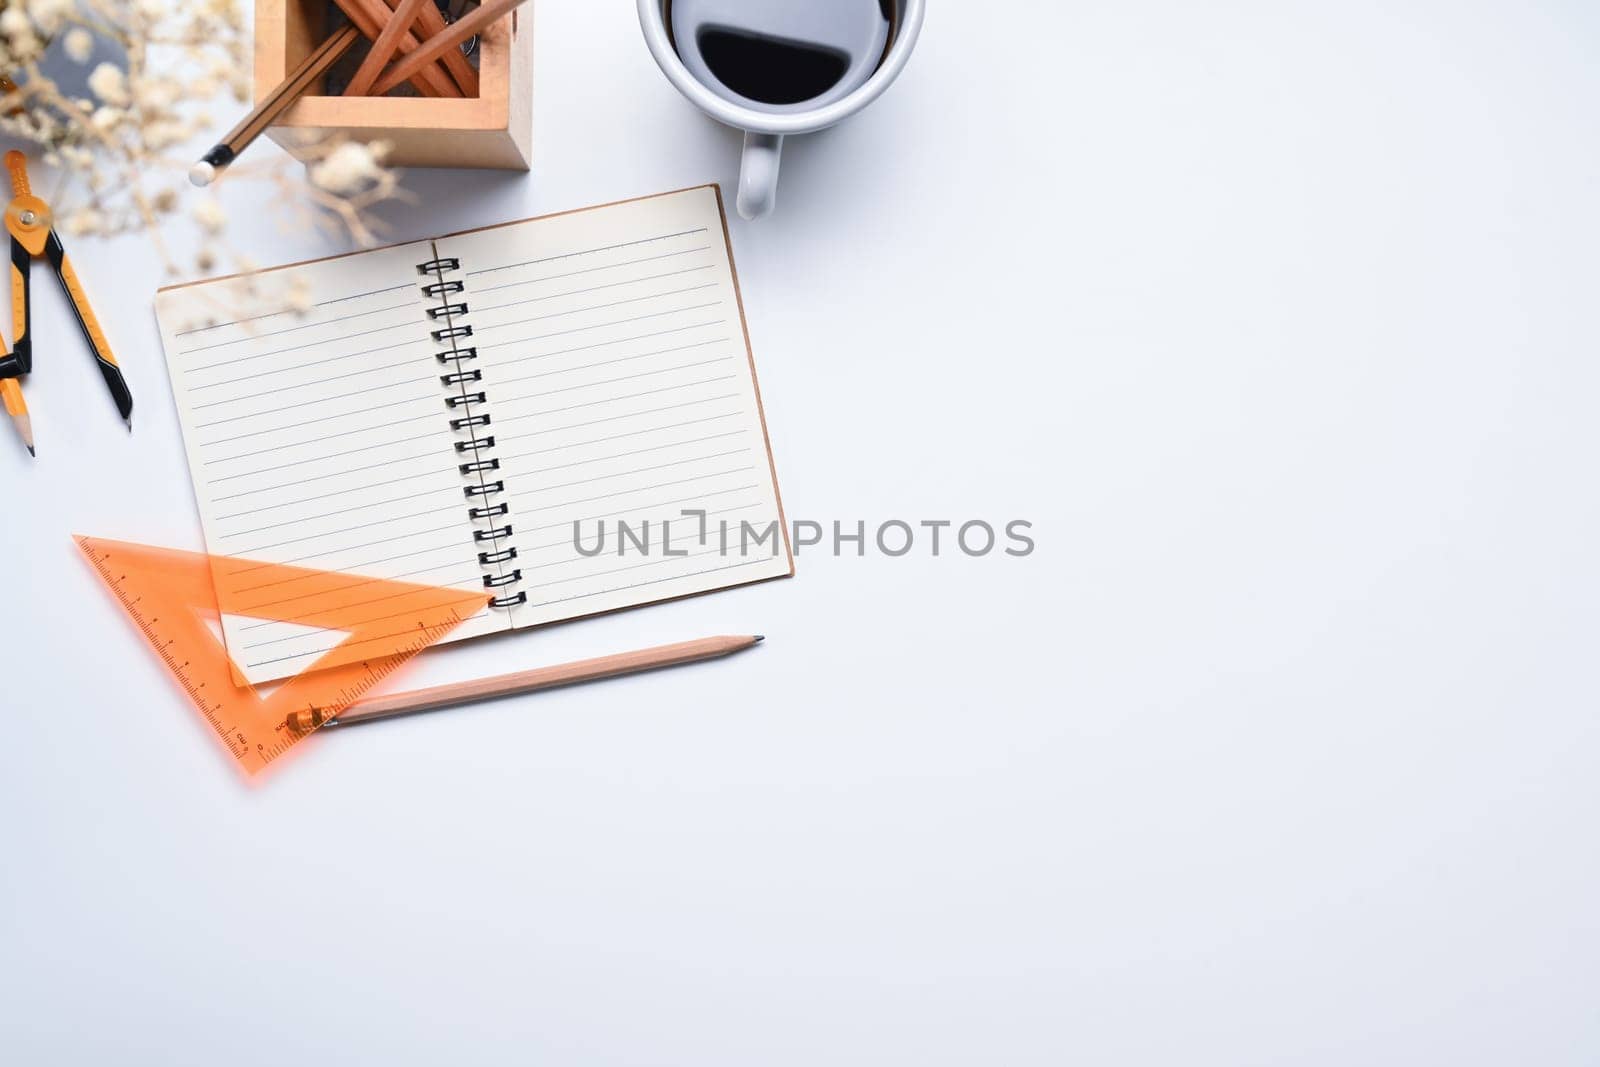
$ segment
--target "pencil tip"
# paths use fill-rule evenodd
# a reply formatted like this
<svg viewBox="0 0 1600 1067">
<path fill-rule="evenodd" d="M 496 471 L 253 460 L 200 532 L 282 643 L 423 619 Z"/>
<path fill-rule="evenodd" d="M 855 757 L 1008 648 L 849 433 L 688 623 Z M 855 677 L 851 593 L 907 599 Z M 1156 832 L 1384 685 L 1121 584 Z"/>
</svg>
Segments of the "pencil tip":
<svg viewBox="0 0 1600 1067">
<path fill-rule="evenodd" d="M 127 427 L 128 432 L 131 436 L 132 430 L 131 415 L 125 417 L 125 423 Z"/>
<path fill-rule="evenodd" d="M 36 458 L 36 448 L 32 445 L 26 445 L 27 448 L 31 456 Z"/>
<path fill-rule="evenodd" d="M 754 641 L 757 643 L 763 642 L 765 638 L 764 635 L 759 634 L 753 635 Z"/>
</svg>

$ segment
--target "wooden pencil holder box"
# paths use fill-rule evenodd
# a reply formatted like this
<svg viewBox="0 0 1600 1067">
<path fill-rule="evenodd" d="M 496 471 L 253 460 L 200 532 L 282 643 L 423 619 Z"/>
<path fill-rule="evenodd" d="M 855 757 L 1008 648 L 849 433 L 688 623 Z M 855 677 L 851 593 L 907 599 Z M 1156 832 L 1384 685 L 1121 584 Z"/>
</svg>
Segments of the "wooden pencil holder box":
<svg viewBox="0 0 1600 1067">
<path fill-rule="evenodd" d="M 301 159 L 308 134 L 342 135 L 358 141 L 387 141 L 393 146 L 385 162 L 396 167 L 444 167 L 529 170 L 531 156 L 532 24 L 530 4 L 493 23 L 482 32 L 479 47 L 479 95 L 474 98 L 449 99 L 401 96 L 368 97 L 319 95 L 325 87 L 316 85 L 267 130 L 268 137 Z M 257 0 L 255 12 L 254 96 L 258 102 L 268 94 L 332 32 L 329 0 Z"/>
</svg>

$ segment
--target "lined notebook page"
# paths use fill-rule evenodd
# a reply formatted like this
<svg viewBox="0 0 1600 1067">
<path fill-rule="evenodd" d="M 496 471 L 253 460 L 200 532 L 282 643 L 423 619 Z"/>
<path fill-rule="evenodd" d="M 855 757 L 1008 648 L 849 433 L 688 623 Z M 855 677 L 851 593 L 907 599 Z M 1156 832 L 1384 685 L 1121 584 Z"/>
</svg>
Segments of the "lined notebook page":
<svg viewBox="0 0 1600 1067">
<path fill-rule="evenodd" d="M 482 590 L 482 580 L 453 445 L 462 435 L 451 431 L 433 343 L 416 265 L 433 256 L 430 242 L 420 242 L 266 272 L 248 297 L 234 282 L 222 281 L 164 290 L 157 297 L 157 311 L 209 553 L 437 586 Z M 231 657 L 251 683 L 292 676 L 344 639 L 340 633 L 225 613 L 222 626 Z M 218 600 L 241 609 L 293 611 L 294 587 L 251 586 L 246 572 Z M 451 633 L 451 641 L 510 627 L 507 614 L 486 609 Z M 285 294 L 294 282 L 304 286 L 314 304 L 305 312 L 283 311 Z M 404 605 L 374 601 L 371 619 L 404 618 Z"/>
<path fill-rule="evenodd" d="M 516 626 L 534 625 L 793 573 L 720 205 L 714 188 L 703 187 L 439 239 L 439 254 L 460 259 L 471 326 L 500 462 L 527 603 L 512 610 Z M 643 552 L 631 540 L 619 555 L 618 521 L 651 539 Z M 574 549 L 574 523 L 585 548 L 605 547 L 592 558 Z M 771 538 L 752 545 L 741 524 Z M 703 528 L 685 509 L 706 512 Z M 603 521 L 607 539 L 595 540 Z"/>
</svg>

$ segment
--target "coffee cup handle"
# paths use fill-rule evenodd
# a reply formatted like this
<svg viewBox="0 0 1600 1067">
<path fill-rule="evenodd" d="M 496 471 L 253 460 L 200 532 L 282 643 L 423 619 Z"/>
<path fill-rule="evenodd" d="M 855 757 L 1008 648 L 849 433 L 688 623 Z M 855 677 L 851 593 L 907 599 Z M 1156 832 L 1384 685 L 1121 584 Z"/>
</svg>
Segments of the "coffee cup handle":
<svg viewBox="0 0 1600 1067">
<path fill-rule="evenodd" d="M 743 218 L 752 220 L 770 213 L 775 201 L 783 137 L 779 135 L 746 131 L 744 138 L 738 193 L 736 203 L 738 212 Z"/>
</svg>

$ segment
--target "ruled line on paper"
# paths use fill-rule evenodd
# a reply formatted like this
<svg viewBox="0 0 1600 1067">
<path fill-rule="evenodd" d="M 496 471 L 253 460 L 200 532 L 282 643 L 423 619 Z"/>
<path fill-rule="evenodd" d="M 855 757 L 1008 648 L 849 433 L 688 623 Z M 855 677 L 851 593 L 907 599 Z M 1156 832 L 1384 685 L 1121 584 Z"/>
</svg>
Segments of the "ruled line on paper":
<svg viewBox="0 0 1600 1067">
<path fill-rule="evenodd" d="M 404 419 L 342 434 L 335 434 L 317 438 L 304 439 L 280 446 L 203 461 L 205 465 L 227 462 L 321 442 L 356 433 L 366 432 L 371 429 L 378 429 L 433 419 L 431 415 Z M 394 444 L 411 442 L 434 438 L 436 434 L 423 434 L 392 441 L 374 443 L 344 452 L 324 453 L 320 457 L 326 459 L 389 446 Z M 233 474 L 227 478 L 245 477 L 267 470 L 283 469 L 279 463 L 271 467 Z"/>
<path fill-rule="evenodd" d="M 434 452 L 426 452 L 387 459 L 375 463 L 352 467 L 348 466 L 329 473 L 297 479 L 233 493 L 211 497 L 212 504 L 219 503 L 288 487 L 343 477 L 400 463 L 407 463 L 434 458 Z M 268 470 L 281 471 L 283 467 L 275 465 L 257 472 L 262 473 Z M 245 475 L 235 475 L 215 481 L 229 480 Z"/>
<path fill-rule="evenodd" d="M 754 464 L 710 474 L 657 483 L 647 486 L 566 501 L 527 510 L 523 513 L 546 511 L 599 500 L 631 495 L 671 485 L 677 485 L 706 480 L 717 477 L 747 472 L 755 469 Z"/>
<path fill-rule="evenodd" d="M 284 315 L 301 314 L 297 309 L 286 308 L 282 310 L 249 317 L 175 331 L 173 336 L 181 336 L 221 329 L 251 321 L 259 321 Z M 379 295 L 413 287 L 409 283 L 326 300 L 311 305 L 315 307 L 321 307 L 375 295 Z M 183 354 L 186 350 L 179 349 L 176 354 Z"/>
<path fill-rule="evenodd" d="M 520 431 L 522 437 L 526 438 L 561 432 L 572 429 L 629 419 L 670 410 L 676 410 L 708 403 L 737 398 L 738 394 L 728 393 L 679 403 L 580 422 L 534 430 Z M 732 414 L 743 414 L 741 411 Z"/>
<path fill-rule="evenodd" d="M 194 374 L 224 366 L 229 366 L 313 347 L 323 346 L 351 339 L 408 328 L 414 330 L 419 325 L 415 318 L 408 316 L 405 320 L 379 327 L 342 335 L 332 338 L 314 340 L 295 345 L 188 368 L 184 374 Z"/>
<path fill-rule="evenodd" d="M 393 351 L 392 346 L 381 346 L 376 348 L 343 354 L 292 366 L 257 372 L 237 378 L 189 386 L 191 393 L 234 385 L 240 382 L 262 378 L 282 378 L 295 371 L 311 367 L 344 360 L 381 351 Z M 318 379 L 309 379 L 276 389 L 253 389 L 246 395 L 254 397 L 292 389 L 302 388 L 354 376 L 391 370 L 405 361 L 385 363 L 355 371 Z M 192 406 L 196 409 L 232 401 L 212 401 Z"/>
<path fill-rule="evenodd" d="M 351 418 L 352 412 L 343 411 L 308 420 L 282 424 L 247 433 L 208 442 L 201 442 L 199 447 L 203 449 L 217 445 L 311 425 Z M 436 404 L 440 403 L 440 397 L 419 396 L 382 404 L 368 406 L 362 413 L 430 401 Z M 364 432 L 366 427 L 349 432 Z"/>
<path fill-rule="evenodd" d="M 688 420 L 601 437 L 518 453 L 501 453 L 502 460 L 521 458 L 611 441 L 720 420 L 736 416 L 743 412 L 729 412 L 697 419 Z M 542 431 L 549 433 L 563 428 Z M 636 417 L 631 415 L 616 418 Z"/>
<path fill-rule="evenodd" d="M 505 417 L 497 421 L 501 423 L 510 423 L 531 418 L 540 418 L 547 415 L 597 406 L 622 400 L 676 391 L 710 383 L 734 380 L 738 376 L 730 374 L 656 389 L 642 391 L 585 403 Z"/>
<path fill-rule="evenodd" d="M 620 478 L 631 477 L 652 471 L 659 470 L 741 454 L 751 450 L 749 444 L 739 448 L 648 466 L 631 466 L 624 471 L 561 483 L 542 483 L 527 495 L 532 496 L 581 485 L 595 484 Z M 703 477 L 712 477 L 716 475 L 707 475 Z M 721 474 L 734 472 L 719 472 Z"/>
<path fill-rule="evenodd" d="M 390 504 L 417 501 L 441 494 L 445 489 L 454 489 L 459 496 L 459 482 L 452 482 L 446 485 L 423 492 L 406 494 L 382 500 L 366 501 L 353 506 L 309 515 L 298 515 L 288 520 L 243 530 L 230 531 L 224 536 L 241 537 L 287 526 L 305 526 L 324 519 L 360 511 L 367 511 Z"/>
<path fill-rule="evenodd" d="M 197 430 L 289 411 L 300 410 L 315 404 L 330 403 L 355 396 L 391 389 L 427 384 L 431 385 L 435 380 L 434 376 L 382 384 L 346 392 L 319 396 L 311 400 L 279 407 L 264 409 L 243 414 L 216 419 L 209 422 L 195 424 Z"/>
<path fill-rule="evenodd" d="M 497 387 L 537 380 L 541 378 L 559 375 L 578 373 L 586 370 L 649 358 L 660 355 L 686 351 L 726 341 L 727 337 L 710 341 L 702 342 L 607 360 L 598 361 L 510 378 L 501 378 L 496 381 Z"/>
<path fill-rule="evenodd" d="M 724 433 L 676 441 L 670 441 L 646 448 L 617 453 L 610 453 L 586 459 L 540 468 L 520 468 L 521 473 L 532 475 L 547 473 L 631 456 L 644 455 L 687 445 L 742 435 L 743 430 L 732 430 Z"/>
<path fill-rule="evenodd" d="M 639 340 L 726 323 L 727 319 L 717 319 L 633 336 L 548 352 L 509 356 L 502 356 L 497 359 L 497 366 L 504 366 L 536 359 L 543 359 L 583 351 L 623 344 Z"/>
<path fill-rule="evenodd" d="M 318 552 L 261 564 L 257 566 L 241 568 L 232 573 L 241 574 L 270 567 L 279 564 L 297 564 L 343 552 L 357 550 L 391 542 L 394 537 L 386 537 L 356 544 L 331 547 Z M 443 532 L 449 530 L 459 531 L 461 527 L 460 521 L 456 520 L 447 525 L 419 531 L 409 531 L 406 537 L 414 537 Z"/>
<path fill-rule="evenodd" d="M 457 546 L 457 538 L 447 542 L 405 552 L 356 561 L 348 564 L 353 570 L 411 557 L 449 549 Z M 232 592 L 239 594 L 290 584 L 320 577 L 319 573 L 314 572 L 276 580 L 255 585 L 234 588 Z M 455 530 L 453 525 L 448 529 Z"/>
<path fill-rule="evenodd" d="M 614 264 L 607 264 L 559 274 L 545 276 L 486 287 L 473 287 L 476 293 L 485 293 L 586 274 L 618 269 L 644 262 L 656 261 L 709 250 L 711 246 L 701 245 L 696 247 L 662 254 L 657 256 L 643 257 Z"/>
<path fill-rule="evenodd" d="M 338 593 L 352 592 L 375 585 L 386 587 L 391 580 L 402 580 L 436 573 L 447 568 L 461 569 L 461 560 L 450 563 L 430 566 L 392 574 L 383 579 L 373 578 L 358 578 L 334 591 Z M 330 596 L 330 590 L 323 589 L 309 593 L 289 596 L 240 606 L 234 610 L 240 615 L 270 607 L 277 607 L 308 598 L 324 598 Z M 418 594 L 419 590 L 405 590 L 397 593 L 388 593 L 381 597 L 337 603 L 329 603 L 318 610 L 347 609 Z M 274 620 L 263 620 L 255 623 L 245 624 L 240 627 L 240 633 L 277 625 Z"/>
<path fill-rule="evenodd" d="M 611 510 L 569 520 L 576 523 L 592 522 L 675 504 L 690 503 L 732 493 L 759 488 L 757 482 L 717 491 L 693 494 L 667 501 L 659 501 L 617 510 Z M 524 532 L 533 533 L 570 525 L 568 519 L 559 522 L 527 527 Z"/>
<path fill-rule="evenodd" d="M 258 374 L 245 375 L 223 383 L 196 383 L 188 380 L 189 374 L 198 372 L 183 372 L 188 389 L 195 390 L 208 388 L 212 385 L 220 385 L 233 384 L 237 381 L 252 380 L 262 377 L 282 376 L 305 367 L 356 358 L 378 352 L 390 352 L 401 346 L 391 343 L 386 343 L 367 348 L 340 353 L 304 363 L 271 368 Z M 243 362 L 247 360 L 242 359 L 234 362 Z"/>
<path fill-rule="evenodd" d="M 607 289 L 639 284 L 648 281 L 711 270 L 714 265 L 710 263 L 663 273 L 596 285 L 574 290 L 511 301 L 503 304 L 486 306 L 476 310 L 489 311 L 525 304 L 545 302 Z M 532 280 L 495 288 L 503 288 L 533 284 Z M 475 291 L 479 295 L 489 290 L 480 289 Z M 591 268 L 595 270 L 604 270 L 613 268 Z"/>
<path fill-rule="evenodd" d="M 340 529 L 320 532 L 316 534 L 290 539 L 238 550 L 240 554 L 249 555 L 285 545 L 302 543 L 312 540 L 321 540 L 341 534 L 383 525 L 390 525 L 412 519 L 440 515 L 440 509 L 430 508 L 424 510 L 344 527 Z"/>
<path fill-rule="evenodd" d="M 491 273 L 525 266 L 611 251 L 619 248 L 636 246 L 706 232 L 707 228 L 703 226 L 693 229 L 627 241 L 540 258 L 498 265 L 481 269 L 468 270 L 467 274 L 468 278 L 478 275 Z"/>
<path fill-rule="evenodd" d="M 652 300 L 716 287 L 716 282 L 692 286 L 576 308 L 520 320 L 516 320 L 518 324 L 578 314 Z M 558 295 L 533 298 L 489 306 L 473 307 L 474 312 L 483 313 L 552 299 L 570 294 L 556 294 Z M 614 284 L 634 284 L 630 282 Z"/>
<path fill-rule="evenodd" d="M 376 481 L 366 480 L 356 489 L 347 488 L 308 496 L 294 497 L 277 503 L 264 505 L 244 511 L 216 516 L 217 521 L 225 521 L 250 515 L 304 504 L 312 501 L 337 497 L 346 497 L 354 493 L 396 484 L 409 483 L 416 484 L 420 478 L 426 478 L 430 475 L 418 475 L 414 472 L 395 478 Z M 460 477 L 454 467 L 446 470 L 434 472 L 433 477 Z M 302 521 L 312 521 L 306 518 L 301 517 Z"/>
<path fill-rule="evenodd" d="M 627 324 L 716 306 L 723 301 L 718 300 L 595 324 L 516 338 L 516 343 L 526 343 Z M 474 326 L 474 336 L 486 335 L 490 331 L 537 321 L 544 316 L 537 316 L 532 318 Z"/>
<path fill-rule="evenodd" d="M 546 606 L 595 598 L 622 590 L 634 591 L 643 588 L 671 582 L 686 582 L 692 579 L 714 573 L 736 570 L 759 565 L 772 565 L 774 558 L 762 557 L 722 566 L 672 575 L 643 582 L 633 582 L 587 591 L 567 597 L 543 599 L 530 599 L 530 606 Z"/>
<path fill-rule="evenodd" d="M 680 523 L 678 529 L 697 529 L 702 510 L 707 521 L 716 516 L 724 516 L 764 505 L 764 501 L 758 499 L 726 507 L 714 509 L 694 509 L 695 515 L 687 516 L 681 511 L 654 519 L 655 509 L 665 505 L 653 504 L 610 514 L 603 517 L 616 522 L 624 516 L 649 512 L 648 520 Z M 556 548 L 574 549 L 574 536 L 569 535 L 552 541 L 532 543 L 520 549 L 522 556 L 529 556 Z M 685 539 L 680 535 L 674 534 L 674 543 L 683 543 Z M 685 502 L 700 501 L 702 497 L 683 498 Z M 581 524 L 577 529 L 580 537 L 583 532 Z M 647 520 L 637 519 L 631 521 L 638 523 Z M 698 536 L 693 534 L 692 539 L 698 541 Z"/>
<path fill-rule="evenodd" d="M 536 396 L 517 397 L 505 402 L 508 404 L 530 399 L 542 400 L 557 394 L 593 388 L 665 374 L 677 371 L 697 368 L 729 361 L 732 356 L 723 356 L 709 359 L 626 375 L 543 390 Z M 557 371 L 539 375 L 529 376 L 528 380 L 567 372 Z"/>
<path fill-rule="evenodd" d="M 326 319 L 278 330 L 256 333 L 210 345 L 198 346 L 182 350 L 181 354 L 185 355 L 241 343 L 266 337 L 270 337 L 331 324 L 346 322 L 369 315 L 402 309 L 412 309 L 416 305 L 409 301 L 405 303 L 353 314 L 333 319 Z"/>
</svg>

